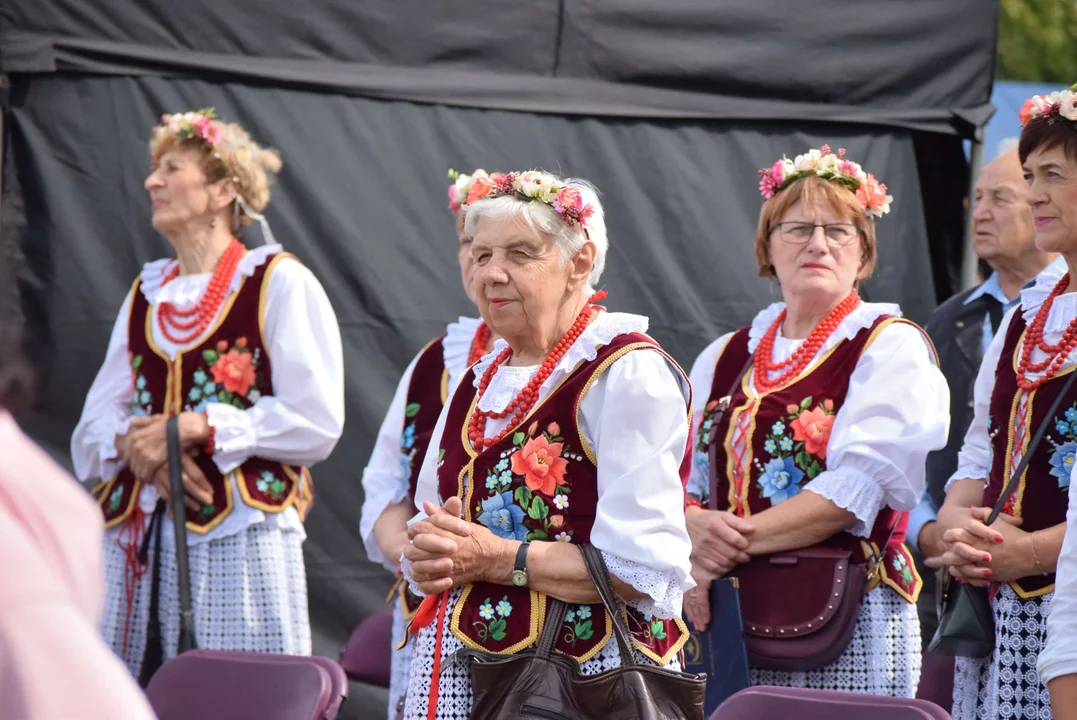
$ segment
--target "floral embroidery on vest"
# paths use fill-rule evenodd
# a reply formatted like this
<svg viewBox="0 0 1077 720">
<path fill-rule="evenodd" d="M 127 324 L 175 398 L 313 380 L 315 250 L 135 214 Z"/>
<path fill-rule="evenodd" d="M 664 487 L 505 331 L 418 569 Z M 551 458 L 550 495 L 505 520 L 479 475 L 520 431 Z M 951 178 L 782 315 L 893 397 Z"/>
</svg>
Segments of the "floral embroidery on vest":
<svg viewBox="0 0 1077 720">
<path fill-rule="evenodd" d="M 486 598 L 480 606 L 478 611 L 481 620 L 472 623 L 479 637 L 485 642 L 489 640 L 499 641 L 505 639 L 507 623 L 505 619 L 511 615 L 512 607 L 506 594 L 496 605 L 491 605 L 491 598 Z"/>
<path fill-rule="evenodd" d="M 1054 429 L 1061 437 L 1061 443 L 1047 434 L 1046 438 L 1053 448 L 1050 459 L 1050 474 L 1058 479 L 1059 489 L 1068 490 L 1077 451 L 1077 404 L 1066 410 L 1062 418 L 1054 417 Z"/>
<path fill-rule="evenodd" d="M 204 349 L 201 355 L 204 365 L 193 373 L 193 387 L 188 391 L 186 409 L 196 412 L 203 412 L 207 404 L 219 402 L 229 404 L 243 410 L 256 403 L 262 395 L 256 386 L 257 376 L 260 369 L 260 349 L 249 350 L 247 337 L 238 337 L 231 348 L 226 340 L 219 341 L 214 349 Z"/>
<path fill-rule="evenodd" d="M 513 449 L 503 452 L 497 464 L 487 472 L 485 487 L 491 494 L 474 508 L 477 521 L 500 537 L 522 541 L 556 539 L 566 543 L 571 540 L 572 530 L 559 530 L 566 520 L 561 512 L 569 507 L 569 492 L 566 476 L 570 461 L 583 461 L 583 456 L 568 451 L 569 447 L 560 436 L 560 426 L 556 421 L 551 423 L 539 434 L 537 423 L 532 423 L 527 433 L 517 431 L 512 438 Z M 515 479 L 523 479 L 514 492 L 510 489 Z"/>
<path fill-rule="evenodd" d="M 835 417 L 834 402 L 827 398 L 812 408 L 813 397 L 807 396 L 798 405 L 790 404 L 786 407 L 787 417 L 774 423 L 765 438 L 763 448 L 765 455 L 772 458 L 764 462 L 754 461 L 760 474 L 757 481 L 762 496 L 775 505 L 800 493 L 804 479 L 810 481 L 822 472 L 821 460 L 825 462 L 826 450 Z"/>
<path fill-rule="evenodd" d="M 140 354 L 129 353 L 129 361 L 132 377 L 132 415 L 137 417 L 152 415 L 152 395 L 148 389 L 146 377 L 139 371 L 144 357 Z"/>
<path fill-rule="evenodd" d="M 417 452 L 415 447 L 416 429 L 416 423 L 414 419 L 419 413 L 421 409 L 421 403 L 413 402 L 407 405 L 405 409 L 405 419 L 412 421 L 406 424 L 401 434 L 400 444 L 402 477 L 407 484 L 413 471 L 414 463 Z"/>
<path fill-rule="evenodd" d="M 575 647 L 578 641 L 590 640 L 594 635 L 592 623 L 592 611 L 589 605 L 568 606 L 562 625 L 564 631 L 563 638 L 571 647 Z"/>
</svg>

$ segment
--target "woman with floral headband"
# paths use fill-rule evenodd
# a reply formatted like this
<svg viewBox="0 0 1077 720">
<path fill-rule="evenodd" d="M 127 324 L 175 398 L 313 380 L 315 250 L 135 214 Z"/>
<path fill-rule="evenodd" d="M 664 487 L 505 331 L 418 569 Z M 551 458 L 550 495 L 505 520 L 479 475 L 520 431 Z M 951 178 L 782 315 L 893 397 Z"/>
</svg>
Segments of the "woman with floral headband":
<svg viewBox="0 0 1077 720">
<path fill-rule="evenodd" d="M 469 664 L 451 660 L 464 646 L 509 656 L 536 644 L 539 627 L 552 621 L 562 627 L 556 649 L 577 661 L 583 674 L 593 674 L 621 664 L 601 603 L 575 544 L 590 543 L 602 552 L 618 594 L 628 602 L 628 622 L 641 662 L 674 667 L 687 634 L 680 616 L 682 591 L 689 583 L 689 540 L 684 525 L 682 472 L 687 473 L 689 388 L 681 370 L 646 333 L 646 317 L 602 311 L 596 287 L 604 266 L 608 242 L 602 208 L 592 186 L 532 171 L 475 178 L 467 199 L 465 229 L 475 266 L 472 290 L 486 323 L 501 336 L 491 353 L 466 372 L 438 420 L 417 482 L 416 505 L 422 511 L 408 531 L 413 541 L 404 548 L 403 569 L 416 592 L 427 596 L 409 627 L 415 648 L 404 717 L 465 720 L 472 708 Z M 570 603 L 563 617 L 544 616 L 549 597 Z"/>
<path fill-rule="evenodd" d="M 852 562 L 872 565 L 875 569 L 846 648 L 834 647 L 837 658 L 819 667 L 805 661 L 795 672 L 755 657 L 750 673 L 753 684 L 819 688 L 912 698 L 917 687 L 920 664 L 919 625 L 915 605 L 921 582 L 903 542 L 908 510 L 915 507 L 924 487 L 924 463 L 927 452 L 945 445 L 948 422 L 948 390 L 927 337 L 916 325 L 902 319 L 898 305 L 861 302 L 855 286 L 872 272 L 876 257 L 875 220 L 888 212 L 892 200 L 885 187 L 855 163 L 824 146 L 791 160 L 783 159 L 759 173 L 764 201 L 754 245 L 761 276 L 777 278 L 784 300 L 760 311 L 749 326 L 718 338 L 698 356 L 690 375 L 696 395 L 693 418 L 695 458 L 688 486 L 687 525 L 693 541 L 693 575 L 698 585 L 685 596 L 687 618 L 700 629 L 711 621 L 707 590 L 715 577 L 769 567 L 767 556 L 816 547 L 848 551 Z M 752 618 L 767 627 L 811 623 L 808 587 L 801 587 L 777 617 Z M 831 576 L 817 578 L 830 588 Z M 816 566 L 832 576 L 835 568 Z M 758 626 L 744 628 L 751 638 Z"/>
<path fill-rule="evenodd" d="M 1056 416 L 1047 415 L 1077 363 L 1077 299 L 1071 279 L 1077 269 L 1077 91 L 1077 87 L 1028 100 L 1021 111 L 1022 130 L 1018 150 L 1028 186 L 1028 201 L 1035 220 L 1035 242 L 1040 251 L 1060 253 L 1064 260 L 1047 267 L 1021 295 L 1021 304 L 1006 316 L 984 358 L 974 388 L 974 415 L 938 520 L 946 550 L 942 559 L 954 579 L 985 587 L 989 582 L 995 629 L 995 649 L 986 659 L 956 658 L 953 715 L 958 720 L 997 718 L 1038 719 L 1051 717 L 1051 699 L 1068 712 L 1057 717 L 1077 718 L 1071 676 L 1077 669 L 1074 659 L 1074 581 L 1071 555 L 1062 552 L 1072 489 L 1071 475 L 1077 439 L 1077 387 L 1062 397 Z M 1046 422 L 1046 429 L 1012 495 L 1004 500 L 1000 516 L 988 527 L 984 522 L 1007 485 L 1033 435 Z M 1046 643 L 1037 677 L 1037 658 Z"/>
<path fill-rule="evenodd" d="M 480 318 L 461 317 L 448 325 L 445 334 L 430 342 L 410 363 L 403 374 L 382 424 L 369 462 L 363 473 L 364 502 L 359 529 L 369 558 L 396 573 L 404 546 L 408 543 L 407 523 L 415 513 L 414 499 L 416 483 L 430 437 L 445 402 L 466 370 L 491 350 L 496 336 Z M 476 169 L 471 176 L 450 170 L 449 207 L 455 216 L 459 266 L 465 291 L 474 303 L 472 280 L 474 272 L 470 238 L 464 232 L 463 204 L 475 179 L 489 177 L 483 169 Z M 393 652 L 389 697 L 389 717 L 394 718 L 401 711 L 410 673 L 411 647 Z M 406 626 L 421 601 L 402 580 L 393 591 L 393 647 L 400 645 L 404 639 Z"/>
<path fill-rule="evenodd" d="M 71 446 L 76 475 L 102 481 L 95 492 L 104 514 L 108 590 L 103 631 L 106 639 L 144 684 L 161 659 L 152 638 L 159 637 L 165 660 L 177 652 L 179 624 L 173 532 L 167 509 L 169 486 L 165 424 L 170 415 L 179 419 L 193 605 L 199 647 L 309 655 L 311 646 L 303 554 L 303 519 L 314 495 L 307 467 L 326 458 L 341 435 L 344 417 L 342 347 L 335 314 L 320 284 L 308 269 L 274 243 L 248 251 L 234 235 L 254 217 L 268 230 L 260 213 L 269 201 L 269 180 L 282 164 L 276 151 L 260 148 L 239 125 L 217 121 L 211 110 L 163 116 L 150 141 L 151 172 L 146 180 L 154 228 L 170 242 L 177 256 L 147 263 L 123 303 L 101 368 L 91 388 Z"/>
</svg>

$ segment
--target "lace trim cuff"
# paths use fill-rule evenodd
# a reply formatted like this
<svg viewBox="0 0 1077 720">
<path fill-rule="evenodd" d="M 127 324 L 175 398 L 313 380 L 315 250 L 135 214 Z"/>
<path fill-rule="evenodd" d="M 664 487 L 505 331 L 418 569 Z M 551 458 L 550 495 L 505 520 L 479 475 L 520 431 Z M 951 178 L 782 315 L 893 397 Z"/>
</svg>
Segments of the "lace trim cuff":
<svg viewBox="0 0 1077 720">
<path fill-rule="evenodd" d="M 844 467 L 826 471 L 807 484 L 804 489 L 813 492 L 830 501 L 839 507 L 853 513 L 859 522 L 847 531 L 852 534 L 861 537 L 869 537 L 877 515 L 884 503 L 884 489 L 869 475 Z"/>
<path fill-rule="evenodd" d="M 602 554 L 611 575 L 630 585 L 638 591 L 647 594 L 650 598 L 628 601 L 628 604 L 643 613 L 666 619 L 681 616 L 683 593 L 682 586 L 676 570 L 659 571 L 632 561 L 627 560 L 602 550 Z"/>
<path fill-rule="evenodd" d="M 954 483 L 962 479 L 969 479 L 982 480 L 986 487 L 988 473 L 986 468 L 982 466 L 973 464 L 964 464 L 959 466 L 957 470 L 947 481 L 945 487 L 945 492 L 949 492 Z"/>
<path fill-rule="evenodd" d="M 400 566 L 401 574 L 409 585 L 412 592 L 419 597 L 426 597 L 426 594 L 419 589 L 415 583 L 411 574 L 411 563 L 402 554 L 400 558 Z"/>
</svg>

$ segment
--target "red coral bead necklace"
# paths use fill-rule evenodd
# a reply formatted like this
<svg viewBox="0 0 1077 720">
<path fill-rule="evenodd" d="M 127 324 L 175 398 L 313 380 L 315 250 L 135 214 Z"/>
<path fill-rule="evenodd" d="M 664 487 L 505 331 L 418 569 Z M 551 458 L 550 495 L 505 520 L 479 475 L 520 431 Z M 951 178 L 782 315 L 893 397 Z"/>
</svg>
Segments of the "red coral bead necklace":
<svg viewBox="0 0 1077 720">
<path fill-rule="evenodd" d="M 1058 282 L 1041 305 L 1031 323 L 1026 330 L 1017 370 L 1017 382 L 1019 387 L 1027 393 L 1035 390 L 1047 383 L 1061 368 L 1063 364 L 1077 345 L 1077 318 L 1071 321 L 1065 330 L 1059 344 L 1049 344 L 1044 341 L 1043 334 L 1047 318 L 1056 298 L 1068 288 L 1071 276 L 1067 273 Z M 1032 362 L 1032 351 L 1037 348 L 1047 356 L 1042 362 Z M 1032 379 L 1028 376 L 1032 373 L 1043 373 L 1040 377 Z"/>
<path fill-rule="evenodd" d="M 783 385 L 800 374 L 814 358 L 819 350 L 840 324 L 861 303 L 857 292 L 854 288 L 812 331 L 791 356 L 785 360 L 778 362 L 773 361 L 773 347 L 778 332 L 787 315 L 785 308 L 769 327 L 761 339 L 756 352 L 753 378 L 756 389 L 763 393 Z M 772 379 L 771 374 L 782 371 L 780 375 Z"/>
<path fill-rule="evenodd" d="M 165 338 L 177 345 L 186 345 L 201 335 L 216 316 L 226 297 L 234 274 L 240 260 L 246 252 L 244 246 L 234 237 L 218 261 L 215 269 L 202 295 L 194 306 L 186 310 L 177 309 L 171 302 L 160 302 L 158 308 L 158 317 L 161 330 Z M 171 270 L 162 282 L 163 287 L 179 274 L 178 262 Z"/>
<path fill-rule="evenodd" d="M 480 452 L 503 440 L 527 415 L 537 402 L 539 390 L 552 373 L 564 355 L 591 321 L 593 313 L 603 309 L 594 305 L 607 295 L 603 290 L 593 295 L 565 334 L 554 346 L 533 377 L 510 404 L 502 412 L 485 412 L 477 407 L 497 369 L 511 356 L 512 348 L 507 347 L 501 351 L 486 369 L 480 379 L 475 409 L 469 423 L 468 436 L 474 448 Z M 512 417 L 506 427 L 494 437 L 485 438 L 485 429 L 488 418 L 502 419 Z"/>
</svg>

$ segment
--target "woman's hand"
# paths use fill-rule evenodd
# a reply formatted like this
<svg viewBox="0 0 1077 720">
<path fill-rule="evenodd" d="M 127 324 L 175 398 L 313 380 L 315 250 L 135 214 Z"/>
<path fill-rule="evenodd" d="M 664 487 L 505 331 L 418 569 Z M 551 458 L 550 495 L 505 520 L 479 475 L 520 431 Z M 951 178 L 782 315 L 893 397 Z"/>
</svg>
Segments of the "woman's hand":
<svg viewBox="0 0 1077 720">
<path fill-rule="evenodd" d="M 118 437 L 116 445 L 119 457 L 130 469 L 136 478 L 147 484 L 152 484 L 154 477 L 167 459 L 167 447 L 165 431 L 166 416 L 159 414 L 132 418 L 128 432 L 123 436 Z"/>
<path fill-rule="evenodd" d="M 746 520 L 728 512 L 714 511 L 691 507 L 686 510 L 686 524 L 692 543 L 693 573 L 697 566 L 708 573 L 718 576 L 727 575 L 737 564 L 747 562 L 750 558 L 746 551 L 750 541 L 744 536 L 754 532 L 753 526 Z"/>
<path fill-rule="evenodd" d="M 507 581 L 512 568 L 512 559 L 505 560 L 515 553 L 515 542 L 499 538 L 482 526 L 460 519 L 461 501 L 455 497 L 449 499 L 442 509 L 429 502 L 423 504 L 428 517 L 408 529 L 413 542 L 404 548 L 404 555 L 411 563 L 411 575 L 421 591 L 429 595 L 439 593 L 457 586 L 483 581 L 502 583 Z"/>
<path fill-rule="evenodd" d="M 185 492 L 185 505 L 190 511 L 197 512 L 202 506 L 212 504 L 213 500 L 212 488 L 202 471 L 190 456 L 185 453 L 182 457 L 182 479 Z M 170 471 L 168 465 L 164 464 L 157 471 L 150 482 L 157 491 L 159 496 L 169 502 L 171 494 Z"/>
<path fill-rule="evenodd" d="M 950 527 L 943 532 L 942 539 L 945 549 L 940 562 L 949 567 L 949 572 L 954 578 L 981 587 L 987 586 L 990 581 L 1005 581 L 1023 577 L 1025 572 L 1017 566 L 1023 565 L 1023 554 L 1022 540 L 1026 533 L 1018 528 L 1022 520 L 1011 515 L 999 514 L 998 521 L 991 526 L 984 524 L 993 509 L 984 507 L 953 508 L 948 519 Z M 1015 570 L 1022 572 L 1014 577 Z"/>
<path fill-rule="evenodd" d="M 183 448 L 200 448 L 204 446 L 209 437 L 210 427 L 206 415 L 190 411 L 186 411 L 179 414 L 178 419 L 178 426 L 180 442 Z"/>
<path fill-rule="evenodd" d="M 711 618 L 711 610 L 709 602 L 709 591 L 711 584 L 718 576 L 708 572 L 697 565 L 693 564 L 691 574 L 697 585 L 685 593 L 683 599 L 684 612 L 688 620 L 697 631 L 706 631 Z"/>
</svg>

